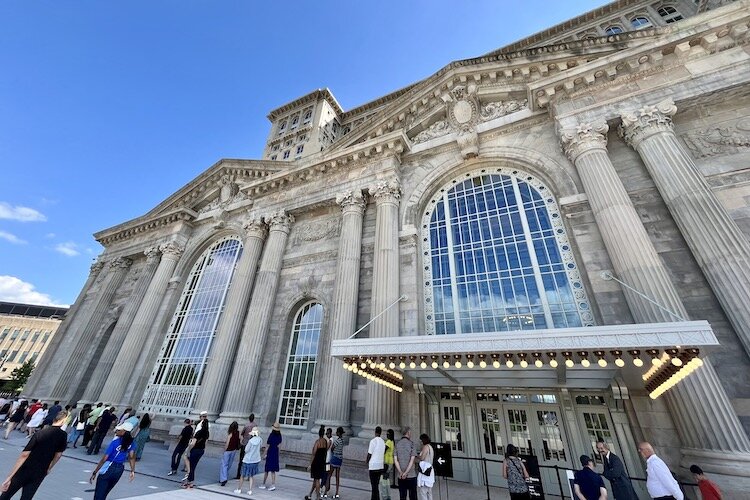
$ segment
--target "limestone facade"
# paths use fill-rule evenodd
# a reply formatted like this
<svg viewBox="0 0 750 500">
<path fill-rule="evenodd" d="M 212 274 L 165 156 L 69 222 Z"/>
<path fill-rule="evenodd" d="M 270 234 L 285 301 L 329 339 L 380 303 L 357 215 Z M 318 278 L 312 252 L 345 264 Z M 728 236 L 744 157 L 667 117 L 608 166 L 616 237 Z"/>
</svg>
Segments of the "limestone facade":
<svg viewBox="0 0 750 500">
<path fill-rule="evenodd" d="M 643 477 L 643 464 L 634 452 L 637 439 L 648 439 L 677 473 L 697 462 L 730 491 L 750 491 L 750 386 L 746 382 L 750 367 L 750 273 L 750 170 L 750 2 L 642 2 L 621 0 L 482 57 L 453 62 L 420 82 L 344 113 L 328 90 L 319 90 L 270 112 L 272 126 L 263 160 L 222 160 L 145 215 L 94 235 L 105 248 L 53 347 L 27 388 L 35 397 L 134 404 L 157 415 L 156 425 L 165 431 L 186 415 L 206 409 L 219 428 L 254 411 L 264 429 L 279 419 L 284 428 L 286 453 L 307 452 L 316 425 L 343 426 L 351 436 L 348 459 L 364 458 L 364 441 L 376 425 L 410 426 L 452 445 L 454 456 L 498 458 L 509 441 L 523 444 L 547 466 L 577 467 L 575 456 L 591 452 L 591 437 L 605 437 L 625 459 L 631 475 Z M 429 222 L 461 190 L 501 183 L 509 196 L 535 201 L 550 218 L 552 236 L 565 268 L 556 275 L 576 292 L 561 317 L 549 296 L 538 311 L 504 315 L 513 332 L 559 324 L 578 327 L 707 320 L 721 345 L 708 349 L 704 366 L 660 398 L 650 399 L 639 372 L 631 367 L 584 372 L 559 368 L 500 368 L 496 377 L 476 376 L 470 371 L 426 368 L 424 378 L 409 371 L 401 394 L 341 369 L 341 360 L 330 357 L 331 341 L 343 341 L 369 322 L 359 335 L 398 344 L 398 337 L 461 334 L 450 329 L 485 328 L 446 317 L 443 298 L 462 308 L 455 279 L 437 294 L 440 263 Z M 457 479 L 481 483 L 480 471 L 466 461 L 454 460 Z M 531 269 L 545 266 L 528 238 Z M 310 145 L 284 159 L 279 153 L 299 142 Z M 526 286 L 544 288 L 545 275 L 536 272 Z M 524 234 L 534 233 L 528 213 L 521 218 Z M 403 352 L 418 364 L 427 352 Z M 627 26 L 638 17 L 647 17 L 651 25 Z M 545 488 L 555 489 L 556 481 L 545 472 Z M 623 32 L 604 33 L 615 22 Z M 458 273 L 454 258 L 445 272 Z M 495 472 L 489 482 L 504 484 Z M 603 279 L 603 270 L 618 280 Z"/>
</svg>

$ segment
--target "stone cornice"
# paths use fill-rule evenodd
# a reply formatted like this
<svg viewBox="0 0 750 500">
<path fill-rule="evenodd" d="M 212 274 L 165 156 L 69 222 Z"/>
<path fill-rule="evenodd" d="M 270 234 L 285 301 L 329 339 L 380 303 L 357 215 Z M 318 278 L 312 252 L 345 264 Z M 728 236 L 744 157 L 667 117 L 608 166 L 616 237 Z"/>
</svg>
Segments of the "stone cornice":
<svg viewBox="0 0 750 500">
<path fill-rule="evenodd" d="M 128 239 L 139 234 L 149 232 L 171 224 L 184 221 L 188 222 L 194 219 L 197 215 L 194 211 L 187 209 L 181 209 L 176 211 L 154 217 L 144 217 L 115 226 L 106 230 L 95 233 L 94 238 L 105 247 L 119 241 Z"/>
<path fill-rule="evenodd" d="M 399 156 L 411 146 L 410 142 L 401 129 L 393 132 L 337 152 L 326 156 L 321 162 L 317 157 L 312 157 L 312 161 L 293 170 L 275 173 L 250 186 L 242 189 L 251 196 L 258 196 L 308 182 L 321 174 L 346 168 L 364 161 L 368 161 L 389 156 Z"/>
<path fill-rule="evenodd" d="M 272 121 L 284 114 L 294 110 L 308 103 L 313 103 L 322 99 L 327 101 L 334 109 L 338 115 L 344 114 L 343 110 L 333 95 L 327 87 L 322 89 L 318 89 L 273 110 L 268 114 L 267 118 Z"/>
</svg>

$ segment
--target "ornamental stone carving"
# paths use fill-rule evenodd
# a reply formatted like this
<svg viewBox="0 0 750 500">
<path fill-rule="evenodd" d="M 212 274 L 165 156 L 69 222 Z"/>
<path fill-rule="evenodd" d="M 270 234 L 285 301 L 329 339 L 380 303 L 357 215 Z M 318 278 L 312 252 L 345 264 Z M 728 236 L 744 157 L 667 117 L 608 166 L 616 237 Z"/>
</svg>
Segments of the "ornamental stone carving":
<svg viewBox="0 0 750 500">
<path fill-rule="evenodd" d="M 677 109 L 672 99 L 670 98 L 662 101 L 655 105 L 648 105 L 632 112 L 626 112 L 621 115 L 622 123 L 618 129 L 620 136 L 632 147 L 636 149 L 643 140 L 655 134 L 662 132 L 673 132 L 673 126 L 671 117 L 676 113 Z"/>
<path fill-rule="evenodd" d="M 570 161 L 574 163 L 579 156 L 585 152 L 597 149 L 606 151 L 607 141 L 606 135 L 609 129 L 608 125 L 603 121 L 591 123 L 583 123 L 572 129 L 560 130 L 560 141 L 562 149 Z"/>
<path fill-rule="evenodd" d="M 179 246 L 174 242 L 169 242 L 160 246 L 160 250 L 164 258 L 178 259 L 184 250 L 184 248 Z"/>
<path fill-rule="evenodd" d="M 247 200 L 251 200 L 247 194 L 241 191 L 237 183 L 235 183 L 229 175 L 225 175 L 216 183 L 221 187 L 217 197 L 197 212 L 202 214 L 219 209 L 224 210 L 228 207 Z"/>
<path fill-rule="evenodd" d="M 105 264 L 105 261 L 101 260 L 96 260 L 91 264 L 90 269 L 90 274 L 93 276 L 98 275 L 98 274 L 103 268 Z"/>
<path fill-rule="evenodd" d="M 161 253 L 158 246 L 152 246 L 144 251 L 144 254 L 148 263 L 154 262 L 154 261 L 159 259 L 160 253 Z"/>
<path fill-rule="evenodd" d="M 425 142 L 432 139 L 446 135 L 454 131 L 454 130 L 448 122 L 444 120 L 439 120 L 415 136 L 412 140 L 413 145 Z"/>
<path fill-rule="evenodd" d="M 453 128 L 462 132 L 471 131 L 479 120 L 479 103 L 477 98 L 472 89 L 461 86 L 457 86 L 451 92 L 452 102 L 447 103 L 447 117 Z"/>
<path fill-rule="evenodd" d="M 244 221 L 242 227 L 245 232 L 245 236 L 249 238 L 252 237 L 257 238 L 262 240 L 266 237 L 267 233 L 267 225 L 263 222 L 262 218 L 249 218 Z"/>
<path fill-rule="evenodd" d="M 263 220 L 268 224 L 270 231 L 281 231 L 289 234 L 291 227 L 295 220 L 294 216 L 288 214 L 284 211 L 280 211 L 263 216 Z"/>
<path fill-rule="evenodd" d="M 354 212 L 359 213 L 363 213 L 366 205 L 366 200 L 361 190 L 358 189 L 337 194 L 336 199 L 336 203 L 340 205 L 343 213 Z"/>
<path fill-rule="evenodd" d="M 399 180 L 395 179 L 384 180 L 377 182 L 370 187 L 369 190 L 370 195 L 374 198 L 376 204 L 389 203 L 398 204 L 401 194 L 401 186 Z"/>
<path fill-rule="evenodd" d="M 489 102 L 482 106 L 480 116 L 482 121 L 489 121 L 499 117 L 520 111 L 529 107 L 527 98 L 522 100 L 516 100 Z"/>
<path fill-rule="evenodd" d="M 338 236 L 340 228 L 340 221 L 338 217 L 335 218 L 328 218 L 321 220 L 307 222 L 295 225 L 294 232 L 292 239 L 294 244 L 307 243 L 326 239 L 330 239 Z"/>
<path fill-rule="evenodd" d="M 119 268 L 126 269 L 130 267 L 132 263 L 131 259 L 124 257 L 119 257 L 112 260 L 109 264 L 110 268 L 113 269 Z"/>
<path fill-rule="evenodd" d="M 478 156 L 479 150 L 479 140 L 477 132 L 474 130 L 468 130 L 461 133 L 456 139 L 462 155 L 466 159 Z"/>
<path fill-rule="evenodd" d="M 750 148 L 750 118 L 743 118 L 733 123 L 718 127 L 712 127 L 697 131 L 691 132 L 682 137 L 687 147 L 690 151 L 693 157 L 697 159 L 725 154 L 735 154 L 741 152 Z"/>
</svg>

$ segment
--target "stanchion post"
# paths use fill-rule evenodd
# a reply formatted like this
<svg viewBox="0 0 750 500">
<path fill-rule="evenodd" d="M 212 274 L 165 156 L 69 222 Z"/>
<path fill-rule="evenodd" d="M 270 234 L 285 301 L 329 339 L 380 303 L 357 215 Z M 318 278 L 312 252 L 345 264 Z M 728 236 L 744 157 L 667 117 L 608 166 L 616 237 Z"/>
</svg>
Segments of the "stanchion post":
<svg viewBox="0 0 750 500">
<path fill-rule="evenodd" d="M 562 483 L 559 472 L 560 472 L 560 469 L 558 465 L 554 466 L 556 473 L 559 488 L 560 496 L 561 499 L 564 499 L 565 497 L 562 486 Z"/>
<path fill-rule="evenodd" d="M 491 500 L 490 495 L 488 476 L 487 465 L 487 459 L 483 457 L 482 456 L 482 460 L 484 472 L 484 480 L 486 488 L 487 498 L 487 500 Z"/>
</svg>

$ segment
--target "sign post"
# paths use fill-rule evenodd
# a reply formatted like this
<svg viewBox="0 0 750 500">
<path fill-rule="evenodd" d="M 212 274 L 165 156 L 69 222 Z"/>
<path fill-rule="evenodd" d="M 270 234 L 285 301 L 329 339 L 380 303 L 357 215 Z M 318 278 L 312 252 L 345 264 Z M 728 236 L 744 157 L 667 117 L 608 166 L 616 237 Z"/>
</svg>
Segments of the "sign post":
<svg viewBox="0 0 750 500">
<path fill-rule="evenodd" d="M 540 470 L 537 457 L 534 455 L 519 455 L 523 462 L 530 477 L 526 480 L 529 490 L 530 498 L 536 500 L 544 500 L 545 496 L 543 490 Z"/>
</svg>

